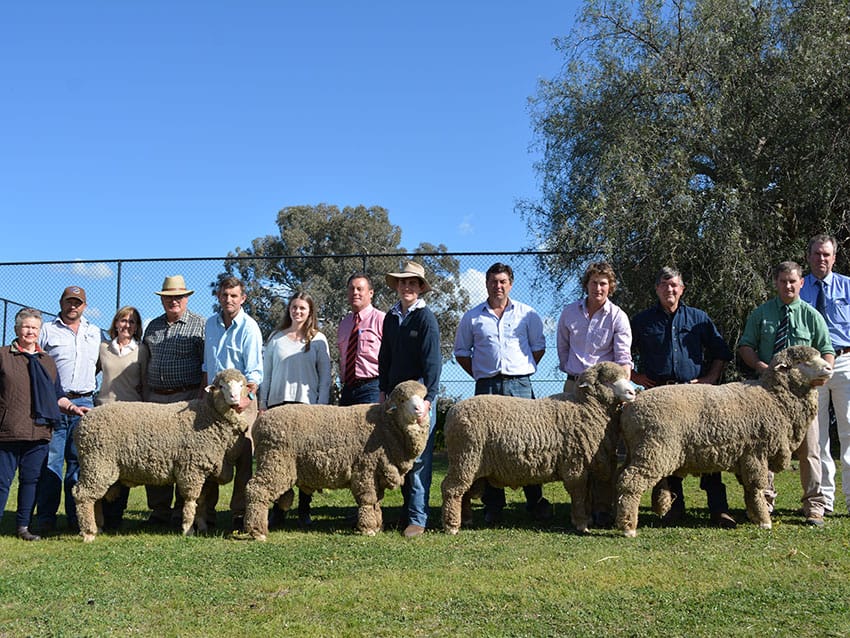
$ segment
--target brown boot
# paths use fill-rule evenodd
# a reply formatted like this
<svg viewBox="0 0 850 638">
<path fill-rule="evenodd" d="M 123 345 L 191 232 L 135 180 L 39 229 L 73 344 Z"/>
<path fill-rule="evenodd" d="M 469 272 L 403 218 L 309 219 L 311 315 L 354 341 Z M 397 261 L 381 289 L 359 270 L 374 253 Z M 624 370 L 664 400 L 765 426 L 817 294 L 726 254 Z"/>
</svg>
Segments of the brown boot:
<svg viewBox="0 0 850 638">
<path fill-rule="evenodd" d="M 37 541 L 42 540 L 40 536 L 30 532 L 27 526 L 23 526 L 17 528 L 16 534 L 19 539 L 26 541 Z"/>
</svg>

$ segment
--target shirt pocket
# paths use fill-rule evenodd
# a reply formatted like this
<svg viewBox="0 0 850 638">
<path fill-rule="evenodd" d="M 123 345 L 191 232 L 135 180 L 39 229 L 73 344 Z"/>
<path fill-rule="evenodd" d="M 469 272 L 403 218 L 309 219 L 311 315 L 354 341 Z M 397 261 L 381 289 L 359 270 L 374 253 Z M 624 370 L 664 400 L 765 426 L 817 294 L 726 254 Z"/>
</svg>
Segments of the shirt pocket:
<svg viewBox="0 0 850 638">
<path fill-rule="evenodd" d="M 792 340 L 795 345 L 811 345 L 813 336 L 811 331 L 808 326 L 802 325 L 793 328 L 790 335 Z"/>
<path fill-rule="evenodd" d="M 833 304 L 833 306 L 836 318 L 842 323 L 850 323 L 850 305 L 843 299 L 836 299 Z"/>
</svg>

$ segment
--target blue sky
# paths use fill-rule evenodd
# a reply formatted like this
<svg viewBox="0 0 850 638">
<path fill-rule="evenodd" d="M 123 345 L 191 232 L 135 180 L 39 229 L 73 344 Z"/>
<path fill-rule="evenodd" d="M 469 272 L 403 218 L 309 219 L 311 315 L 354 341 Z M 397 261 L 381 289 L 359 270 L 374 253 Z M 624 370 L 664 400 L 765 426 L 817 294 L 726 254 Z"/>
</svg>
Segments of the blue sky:
<svg viewBox="0 0 850 638">
<path fill-rule="evenodd" d="M 529 246 L 525 225 L 513 209 L 517 200 L 538 194 L 527 99 L 535 94 L 538 80 L 556 75 L 564 62 L 551 40 L 569 32 L 581 4 L 575 1 L 401 2 L 111 2 L 105 1 L 6 3 L 0 11 L 0 201 L 5 239 L 0 261 L 219 256 L 275 231 L 277 210 L 295 204 L 382 205 L 403 231 L 402 244 L 409 249 L 421 242 L 443 243 L 452 251 L 513 251 Z"/>
</svg>

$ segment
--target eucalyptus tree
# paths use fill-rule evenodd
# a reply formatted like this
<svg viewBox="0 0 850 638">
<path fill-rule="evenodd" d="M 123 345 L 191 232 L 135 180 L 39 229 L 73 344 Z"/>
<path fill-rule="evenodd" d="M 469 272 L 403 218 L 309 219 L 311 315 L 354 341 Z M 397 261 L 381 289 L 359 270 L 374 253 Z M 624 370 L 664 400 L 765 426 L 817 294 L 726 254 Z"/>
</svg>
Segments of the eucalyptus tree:
<svg viewBox="0 0 850 638">
<path fill-rule="evenodd" d="M 544 268 L 558 285 L 592 259 L 610 258 L 622 280 L 618 302 L 631 313 L 653 302 L 653 277 L 661 265 L 677 266 L 688 284 L 685 301 L 704 308 L 715 318 L 729 342 L 736 343 L 748 311 L 771 294 L 768 273 L 772 264 L 785 259 L 803 260 L 808 237 L 821 231 L 836 234 L 841 248 L 848 248 L 850 196 L 850 7 L 847 1 L 660 0 L 656 1 L 588 0 L 571 35 L 555 42 L 565 61 L 559 76 L 541 82 L 530 111 L 541 158 L 536 167 L 543 187 L 540 200 L 521 202 L 520 209 L 541 246 L 559 253 L 545 259 Z M 847 250 L 839 251 L 839 269 L 848 267 Z"/>
<path fill-rule="evenodd" d="M 387 310 L 398 298 L 385 282 L 385 273 L 399 270 L 409 258 L 422 263 L 433 290 L 426 295 L 426 301 L 437 316 L 440 326 L 444 358 L 450 357 L 457 322 L 468 303 L 468 296 L 460 284 L 458 260 L 448 254 L 445 246 L 422 243 L 411 253 L 401 246 L 402 228 L 391 223 L 386 209 L 376 206 L 339 207 L 326 204 L 285 207 L 277 213 L 278 234 L 253 239 L 250 249 L 236 248 L 225 261 L 225 272 L 240 277 L 247 284 L 246 310 L 259 322 L 264 335 L 268 335 L 283 315 L 288 298 L 294 291 L 303 290 L 314 298 L 322 329 L 332 345 L 335 341 L 338 323 L 347 312 L 346 283 L 349 276 L 358 271 L 365 271 L 373 280 L 375 292 L 373 303 L 378 309 Z"/>
</svg>

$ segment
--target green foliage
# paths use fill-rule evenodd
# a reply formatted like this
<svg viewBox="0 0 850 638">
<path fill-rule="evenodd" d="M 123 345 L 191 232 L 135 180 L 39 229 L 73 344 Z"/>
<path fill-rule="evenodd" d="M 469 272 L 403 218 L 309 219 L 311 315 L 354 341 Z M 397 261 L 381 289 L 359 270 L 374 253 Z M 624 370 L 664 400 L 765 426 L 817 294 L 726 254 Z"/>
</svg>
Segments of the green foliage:
<svg viewBox="0 0 850 638">
<path fill-rule="evenodd" d="M 609 258 L 622 281 L 617 301 L 631 314 L 654 302 L 653 278 L 663 264 L 680 268 L 688 287 L 685 302 L 708 310 L 729 342 L 736 343 L 748 312 L 773 293 L 768 274 L 772 265 L 788 258 L 804 263 L 807 238 L 822 231 L 838 235 L 840 269 L 846 270 L 850 228 L 850 3 L 835 0 L 745 2 L 740 0 L 626 1 L 589 0 L 572 35 L 556 42 L 566 61 L 560 76 L 541 83 L 531 111 L 542 158 L 536 167 L 542 179 L 542 198 L 519 207 L 544 248 L 559 251 L 542 264 L 558 285 L 593 259 Z"/>
<path fill-rule="evenodd" d="M 423 243 L 410 255 L 401 245 L 401 229 L 391 223 L 386 209 L 376 206 L 367 208 L 362 206 L 340 208 L 326 204 L 314 206 L 292 206 L 282 209 L 277 216 L 278 235 L 270 235 L 253 240 L 251 248 L 234 250 L 225 262 L 226 273 L 238 275 L 248 285 L 246 310 L 258 321 L 266 337 L 283 317 L 288 298 L 295 291 L 302 290 L 314 297 L 322 329 L 331 344 L 335 343 L 338 323 L 349 310 L 346 298 L 346 281 L 351 274 L 364 271 L 372 278 L 375 290 L 373 305 L 385 311 L 397 301 L 396 293 L 385 284 L 385 273 L 399 271 L 410 258 L 423 264 L 432 290 L 424 298 L 437 316 L 440 326 L 444 357 L 449 358 L 459 317 L 468 303 L 468 297 L 460 285 L 458 260 L 447 254 L 446 246 Z"/>
<path fill-rule="evenodd" d="M 350 531 L 354 500 L 345 490 L 326 490 L 313 497 L 314 530 L 300 531 L 293 520 L 263 543 L 230 541 L 221 532 L 210 537 L 183 538 L 172 532 L 145 532 L 138 527 L 146 512 L 143 488 L 132 489 L 125 529 L 84 545 L 78 536 L 61 535 L 33 544 L 13 538 L 14 515 L 7 511 L 0 527 L 0 636 L 293 636 L 696 636 L 741 635 L 804 636 L 845 636 L 850 622 L 846 583 L 850 562 L 850 521 L 843 509 L 821 529 L 807 528 L 793 511 L 799 506 L 800 486 L 796 471 L 777 474 L 778 499 L 773 531 L 766 531 L 744 522 L 733 532 L 709 527 L 705 499 L 695 476 L 685 480 L 688 514 L 678 527 L 662 528 L 647 507 L 642 508 L 638 539 L 625 539 L 613 531 L 595 531 L 585 537 L 569 532 L 569 500 L 561 486 L 549 483 L 543 492 L 555 505 L 555 521 L 534 525 L 525 517 L 522 490 L 509 490 L 503 528 L 486 529 L 478 502 L 473 513 L 478 525 L 453 537 L 433 530 L 413 542 L 390 530 L 368 539 Z M 439 525 L 439 488 L 446 462 L 438 458 L 432 490 L 432 525 Z M 741 490 L 731 475 L 724 475 L 734 516 L 743 521 Z M 396 489 L 387 494 L 384 518 L 391 521 L 400 514 L 400 494 Z M 228 501 L 231 485 L 223 486 L 220 504 Z M 220 528 L 228 517 L 221 512 Z"/>
</svg>

